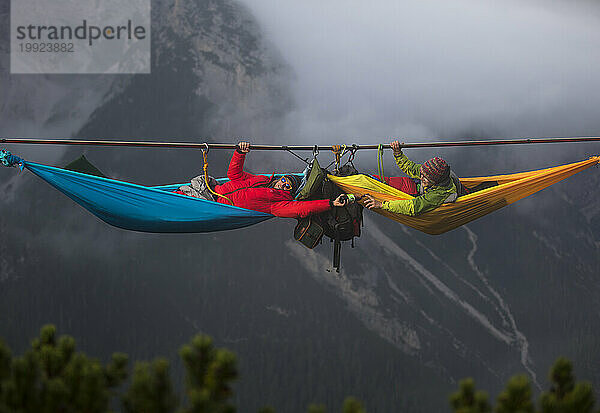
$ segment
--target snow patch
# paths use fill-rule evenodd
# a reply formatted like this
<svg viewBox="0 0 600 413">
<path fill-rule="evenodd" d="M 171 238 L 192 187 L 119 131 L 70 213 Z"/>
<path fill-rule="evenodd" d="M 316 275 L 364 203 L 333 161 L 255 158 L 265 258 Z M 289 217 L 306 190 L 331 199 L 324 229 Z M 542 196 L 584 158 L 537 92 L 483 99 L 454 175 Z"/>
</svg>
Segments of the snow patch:
<svg viewBox="0 0 600 413">
<path fill-rule="evenodd" d="M 537 380 L 537 377 L 532 365 L 532 361 L 529 352 L 529 343 L 526 337 L 518 328 L 514 317 L 508 304 L 503 299 L 501 295 L 493 288 L 488 280 L 475 262 L 474 257 L 478 249 L 477 240 L 477 235 L 466 226 L 462 227 L 467 233 L 467 235 L 472 244 L 472 248 L 467 257 L 467 260 L 470 266 L 490 292 L 494 296 L 505 313 L 510 322 L 515 342 L 520 351 L 520 357 L 521 363 L 525 368 L 527 370 L 536 386 L 541 390 L 541 387 Z"/>
<path fill-rule="evenodd" d="M 499 340 L 509 345 L 513 342 L 513 338 L 496 328 L 485 315 L 480 312 L 469 303 L 462 299 L 450 288 L 405 251 L 386 235 L 375 225 L 370 225 L 369 235 L 373 242 L 378 244 L 383 249 L 403 260 L 413 271 L 419 278 L 427 281 L 447 298 L 459 306 L 470 316 L 487 330 L 491 334 Z"/>
<path fill-rule="evenodd" d="M 408 304 L 412 303 L 414 301 L 408 292 L 403 292 L 386 272 L 386 279 L 388 283 L 388 286 L 397 294 Z"/>
<path fill-rule="evenodd" d="M 483 292 L 476 286 L 457 273 L 454 269 L 447 264 L 444 260 L 440 259 L 437 255 L 418 240 L 415 240 L 415 243 L 425 250 L 430 256 L 442 265 L 458 280 L 468 287 L 474 292 L 483 300 L 492 306 L 492 307 L 502 320 L 503 326 L 505 327 L 509 327 L 509 323 L 505 316 L 504 312 L 500 309 L 490 297 Z"/>
<path fill-rule="evenodd" d="M 289 317 L 292 313 L 292 311 L 291 310 L 287 310 L 277 306 L 271 305 L 272 306 L 267 306 L 266 309 L 284 317 L 289 318 Z"/>
<path fill-rule="evenodd" d="M 551 243 L 548 239 L 534 230 L 531 234 L 537 239 L 545 246 L 553 252 L 556 258 L 561 259 L 562 255 L 557 247 Z"/>
</svg>

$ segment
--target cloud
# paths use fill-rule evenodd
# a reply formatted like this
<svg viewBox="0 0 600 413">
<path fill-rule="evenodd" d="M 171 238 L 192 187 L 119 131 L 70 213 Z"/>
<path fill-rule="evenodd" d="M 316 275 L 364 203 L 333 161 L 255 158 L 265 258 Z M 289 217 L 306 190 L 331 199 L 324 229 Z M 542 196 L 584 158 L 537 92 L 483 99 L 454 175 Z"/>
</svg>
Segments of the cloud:
<svg viewBox="0 0 600 413">
<path fill-rule="evenodd" d="M 276 45 L 295 72 L 296 79 L 293 85 L 297 106 L 288 116 L 286 138 L 314 142 L 347 141 L 378 142 L 397 135 L 422 139 L 428 137 L 453 137 L 471 132 L 507 136 L 553 136 L 594 134 L 600 126 L 596 108 L 600 105 L 598 68 L 600 63 L 600 39 L 598 6 L 587 1 L 548 3 L 533 1 L 480 2 L 472 0 L 391 2 L 382 0 L 366 3 L 355 0 L 327 1 L 279 2 L 275 0 L 243 0 L 260 22 L 268 39 Z"/>
</svg>

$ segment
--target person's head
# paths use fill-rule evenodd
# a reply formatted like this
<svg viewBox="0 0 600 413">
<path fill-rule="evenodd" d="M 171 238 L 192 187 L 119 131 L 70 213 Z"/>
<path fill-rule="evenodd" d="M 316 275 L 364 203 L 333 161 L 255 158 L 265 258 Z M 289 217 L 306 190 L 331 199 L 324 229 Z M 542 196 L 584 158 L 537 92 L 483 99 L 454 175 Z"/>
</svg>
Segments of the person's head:
<svg viewBox="0 0 600 413">
<path fill-rule="evenodd" d="M 422 164 L 421 169 L 421 182 L 424 188 L 425 187 L 436 185 L 440 185 L 444 186 L 449 183 L 450 175 L 450 168 L 446 161 L 438 157 L 436 157 L 429 160 Z"/>
<path fill-rule="evenodd" d="M 300 185 L 300 178 L 295 175 L 284 175 L 277 179 L 272 186 L 276 189 L 290 191 L 291 194 L 294 195 Z"/>
</svg>

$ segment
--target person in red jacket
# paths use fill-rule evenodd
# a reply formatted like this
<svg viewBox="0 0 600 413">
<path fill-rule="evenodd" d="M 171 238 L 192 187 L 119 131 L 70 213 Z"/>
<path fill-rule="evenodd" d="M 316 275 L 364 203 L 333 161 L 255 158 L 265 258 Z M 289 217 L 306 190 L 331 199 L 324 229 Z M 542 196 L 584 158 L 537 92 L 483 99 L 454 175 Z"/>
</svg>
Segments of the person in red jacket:
<svg viewBox="0 0 600 413">
<path fill-rule="evenodd" d="M 232 202 L 234 206 L 267 213 L 280 217 L 289 218 L 300 218 L 326 211 L 335 206 L 344 206 L 346 202 L 343 194 L 333 201 L 326 199 L 303 201 L 295 201 L 293 195 L 298 188 L 301 180 L 295 175 L 284 175 L 278 178 L 272 176 L 254 175 L 244 171 L 243 167 L 246 155 L 250 150 L 250 142 L 240 142 L 232 157 L 227 174 L 228 181 L 221 185 L 214 186 L 213 191 L 225 197 L 217 197 L 217 202 L 231 204 L 228 199 Z M 189 193 L 182 192 L 183 186 L 177 193 L 189 195 Z"/>
</svg>

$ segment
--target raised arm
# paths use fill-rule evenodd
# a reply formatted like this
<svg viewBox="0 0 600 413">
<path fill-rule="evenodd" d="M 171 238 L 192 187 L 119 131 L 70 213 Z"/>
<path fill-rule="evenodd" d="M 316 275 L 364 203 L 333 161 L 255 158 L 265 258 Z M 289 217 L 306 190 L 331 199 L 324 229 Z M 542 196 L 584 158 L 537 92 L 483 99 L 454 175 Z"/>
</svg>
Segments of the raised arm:
<svg viewBox="0 0 600 413">
<path fill-rule="evenodd" d="M 246 155 L 249 151 L 250 144 L 247 142 L 238 142 L 238 147 L 234 152 L 228 168 L 227 176 L 229 180 L 237 180 L 247 178 L 254 175 L 252 175 L 243 171 L 243 168 Z"/>
<path fill-rule="evenodd" d="M 401 145 L 399 141 L 395 141 L 390 144 L 393 150 L 394 154 L 394 158 L 398 166 L 409 176 L 413 178 L 420 178 L 420 174 L 421 164 L 418 164 L 412 161 L 402 152 Z"/>
</svg>

